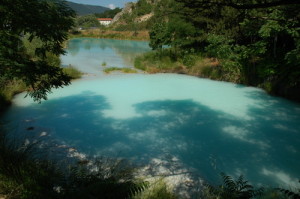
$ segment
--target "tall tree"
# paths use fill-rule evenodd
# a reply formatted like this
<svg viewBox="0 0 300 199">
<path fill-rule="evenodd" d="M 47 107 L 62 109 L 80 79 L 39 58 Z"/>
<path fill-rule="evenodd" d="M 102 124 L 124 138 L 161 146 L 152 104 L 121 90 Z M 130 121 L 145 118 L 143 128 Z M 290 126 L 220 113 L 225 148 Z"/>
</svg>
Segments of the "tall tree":
<svg viewBox="0 0 300 199">
<path fill-rule="evenodd" d="M 217 58 L 220 64 L 217 71 L 222 76 L 218 79 L 263 87 L 272 93 L 294 99 L 300 100 L 300 9 L 300 0 L 247 0 L 243 1 L 235 0 L 174 0 L 177 4 L 168 12 L 160 17 L 166 25 L 155 25 L 150 33 L 152 47 L 160 47 L 167 44 L 172 47 L 179 48 L 184 52 L 194 49 L 198 52 L 200 51 L 208 56 Z M 168 19 L 165 15 L 169 15 Z"/>
<path fill-rule="evenodd" d="M 73 25 L 73 19 L 75 15 L 74 11 L 67 7 L 64 1 L 60 0 L 10 0 L 1 0 L 0 9 L 0 75 L 2 79 L 10 80 L 15 78 L 23 80 L 30 88 L 29 95 L 36 100 L 46 99 L 47 94 L 54 88 L 61 87 L 70 84 L 70 77 L 63 73 L 61 68 L 46 61 L 48 54 L 59 55 L 64 53 L 63 46 L 63 42 L 67 39 L 68 31 Z M 30 35 L 29 40 L 31 41 L 36 38 L 42 41 L 42 45 L 35 49 L 35 58 L 26 53 L 22 41 L 25 35 Z"/>
</svg>

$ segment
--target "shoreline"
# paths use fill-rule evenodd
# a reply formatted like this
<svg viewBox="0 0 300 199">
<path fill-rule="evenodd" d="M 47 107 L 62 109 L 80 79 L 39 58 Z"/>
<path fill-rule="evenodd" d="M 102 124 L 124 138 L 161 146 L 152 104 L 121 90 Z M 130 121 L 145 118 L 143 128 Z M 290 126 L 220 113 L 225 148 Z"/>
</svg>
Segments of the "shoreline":
<svg viewBox="0 0 300 199">
<path fill-rule="evenodd" d="M 149 31 L 145 30 L 139 31 L 119 31 L 109 30 L 93 29 L 90 29 L 86 30 L 81 30 L 74 34 L 70 33 L 69 38 L 69 39 L 78 38 L 85 38 L 83 37 L 89 38 L 108 39 L 126 40 L 139 41 L 149 41 L 150 39 L 149 35 Z"/>
</svg>

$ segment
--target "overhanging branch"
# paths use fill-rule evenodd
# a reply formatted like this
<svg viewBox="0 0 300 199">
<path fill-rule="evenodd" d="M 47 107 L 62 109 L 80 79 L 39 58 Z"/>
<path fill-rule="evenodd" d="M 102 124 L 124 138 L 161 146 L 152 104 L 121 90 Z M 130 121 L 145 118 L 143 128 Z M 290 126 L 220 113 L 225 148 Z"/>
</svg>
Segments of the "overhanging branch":
<svg viewBox="0 0 300 199">
<path fill-rule="evenodd" d="M 261 3 L 249 4 L 245 4 L 233 3 L 232 1 L 228 1 L 230 2 L 223 4 L 226 6 L 232 7 L 238 9 L 251 9 L 262 8 L 266 8 L 278 6 L 287 5 L 296 5 L 296 4 L 300 5 L 300 1 L 298 0 L 279 0 L 277 1 L 265 2 Z"/>
<path fill-rule="evenodd" d="M 217 6 L 228 6 L 237 9 L 249 9 L 266 8 L 279 6 L 292 5 L 300 5 L 300 0 L 272 0 L 266 1 L 268 0 L 261 0 L 256 2 L 258 3 L 244 3 L 239 0 L 195 0 L 175 0 L 178 2 L 184 3 L 184 5 L 191 8 Z"/>
</svg>

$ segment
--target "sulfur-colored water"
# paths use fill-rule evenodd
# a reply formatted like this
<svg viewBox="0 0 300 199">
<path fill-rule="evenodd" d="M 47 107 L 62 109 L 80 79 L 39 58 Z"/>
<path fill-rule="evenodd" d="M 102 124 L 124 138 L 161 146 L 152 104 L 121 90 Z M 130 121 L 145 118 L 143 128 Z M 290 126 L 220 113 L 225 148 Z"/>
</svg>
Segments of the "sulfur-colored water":
<svg viewBox="0 0 300 199">
<path fill-rule="evenodd" d="M 38 139 L 51 138 L 82 153 L 94 156 L 102 156 L 123 157 L 144 164 L 157 163 L 170 168 L 174 168 L 174 172 L 190 172 L 210 182 L 217 182 L 219 173 L 223 171 L 232 176 L 244 175 L 246 179 L 255 184 L 265 184 L 273 186 L 297 186 L 300 175 L 300 105 L 283 99 L 270 96 L 260 89 L 229 83 L 215 81 L 182 75 L 170 74 L 157 74 L 153 75 L 139 74 L 116 74 L 83 79 L 73 82 L 71 86 L 55 90 L 49 96 L 49 100 L 38 104 L 21 94 L 15 97 L 13 105 L 5 115 L 5 120 L 10 121 L 11 129 L 26 137 L 38 135 Z M 81 40 L 72 40 L 69 46 L 74 42 L 78 45 L 76 60 L 83 60 L 86 52 L 84 45 L 85 39 Z M 102 52 L 95 46 L 90 49 L 90 54 L 96 57 L 102 57 Z M 106 51 L 104 59 L 110 57 L 116 60 L 122 59 L 111 51 Z M 71 59 L 64 57 L 63 62 L 68 64 Z M 94 45 L 103 41 L 92 40 Z M 82 69 L 82 61 L 76 61 Z M 89 73 L 91 68 L 97 66 L 87 66 Z M 106 39 L 106 45 L 111 45 Z M 113 41 L 114 44 L 123 41 Z"/>
</svg>

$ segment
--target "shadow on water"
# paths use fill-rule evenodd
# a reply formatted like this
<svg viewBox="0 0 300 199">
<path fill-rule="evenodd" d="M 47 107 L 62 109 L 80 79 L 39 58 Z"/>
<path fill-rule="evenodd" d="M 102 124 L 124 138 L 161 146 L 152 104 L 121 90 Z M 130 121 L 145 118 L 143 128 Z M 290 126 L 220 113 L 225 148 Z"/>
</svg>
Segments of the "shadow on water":
<svg viewBox="0 0 300 199">
<path fill-rule="evenodd" d="M 163 100 L 142 102 L 134 105 L 135 110 L 140 116 L 124 119 L 117 119 L 104 116 L 103 111 L 111 109 L 110 105 L 105 97 L 89 92 L 84 92 L 80 94 L 47 101 L 40 104 L 36 104 L 26 107 L 14 107 L 6 116 L 9 121 L 11 116 L 16 123 L 10 125 L 18 126 L 16 131 L 27 135 L 34 134 L 39 135 L 43 133 L 50 137 L 91 156 L 96 155 L 122 157 L 147 164 L 154 159 L 165 159 L 169 156 L 173 159 L 179 160 L 183 166 L 196 173 L 210 182 L 216 182 L 221 170 L 233 176 L 243 174 L 252 182 L 256 184 L 281 185 L 291 182 L 300 175 L 299 166 L 299 125 L 296 121 L 299 116 L 292 111 L 288 112 L 291 108 L 290 106 L 284 107 L 277 101 L 270 98 L 269 105 L 264 100 L 261 107 L 255 106 L 249 107 L 248 112 L 253 120 L 239 120 L 221 111 L 216 111 L 192 100 Z M 257 99 L 266 97 L 248 93 Z M 33 130 L 27 129 L 33 126 Z"/>
</svg>

